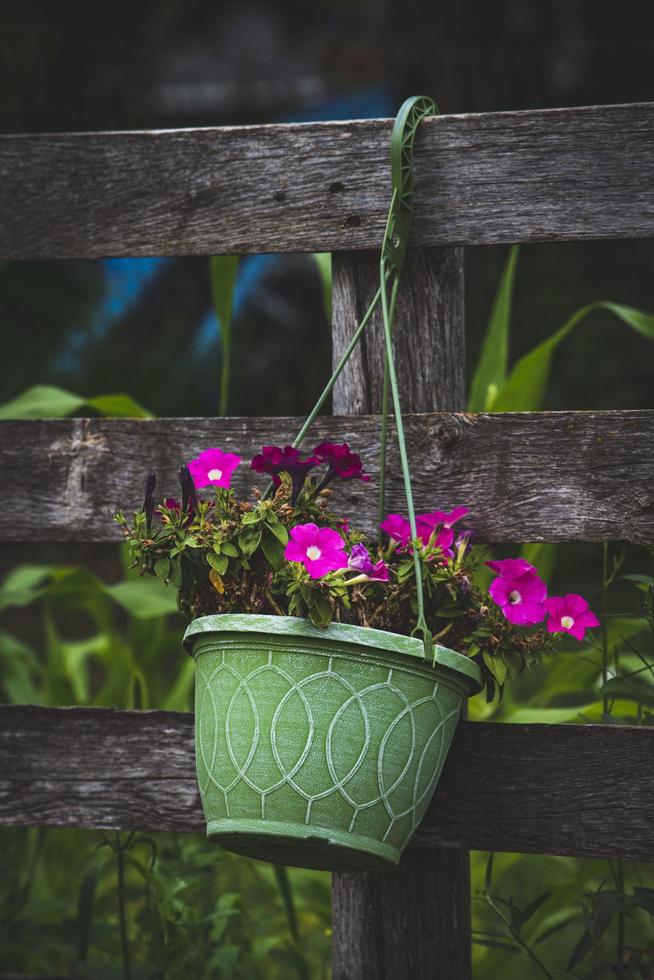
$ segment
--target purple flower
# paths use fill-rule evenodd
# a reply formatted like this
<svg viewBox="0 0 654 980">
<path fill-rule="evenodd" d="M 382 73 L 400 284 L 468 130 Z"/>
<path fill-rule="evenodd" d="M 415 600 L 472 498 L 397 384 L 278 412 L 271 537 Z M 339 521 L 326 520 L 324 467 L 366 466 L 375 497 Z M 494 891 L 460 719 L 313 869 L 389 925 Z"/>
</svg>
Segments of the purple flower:
<svg viewBox="0 0 654 980">
<path fill-rule="evenodd" d="M 463 547 L 469 547 L 474 539 L 476 533 L 472 527 L 458 532 L 454 544 L 457 550 Z"/>
<path fill-rule="evenodd" d="M 353 546 L 347 564 L 348 569 L 360 572 L 364 576 L 370 581 L 388 581 L 389 576 L 388 567 L 382 559 L 373 565 L 367 548 L 363 544 L 359 543 Z"/>
<path fill-rule="evenodd" d="M 218 448 L 210 448 L 200 453 L 198 457 L 190 461 L 187 465 L 195 486 L 198 489 L 211 485 L 227 488 L 231 485 L 232 474 L 241 461 L 241 457 L 233 453 L 225 452 Z"/>
<path fill-rule="evenodd" d="M 489 593 L 494 602 L 500 606 L 507 620 L 518 625 L 531 625 L 543 621 L 546 612 L 544 603 L 547 595 L 547 589 L 534 566 L 523 559 L 508 559 L 499 561 L 490 561 L 485 563 L 498 574 L 489 587 Z"/>
<path fill-rule="evenodd" d="M 349 557 L 347 567 L 350 569 L 366 573 L 373 568 L 368 549 L 361 543 L 356 543 L 352 548 Z"/>
<path fill-rule="evenodd" d="M 295 503 L 303 487 L 309 471 L 318 465 L 318 459 L 312 456 L 302 461 L 300 451 L 288 445 L 283 448 L 273 446 L 264 446 L 261 453 L 254 456 L 251 463 L 251 468 L 257 472 L 267 474 L 271 476 L 273 484 L 277 487 L 281 484 L 280 473 L 285 472 L 291 476 L 292 484 L 292 493 L 291 502 Z"/>
<path fill-rule="evenodd" d="M 545 607 L 548 615 L 546 627 L 548 632 L 552 633 L 567 632 L 581 642 L 584 638 L 586 629 L 596 627 L 600 625 L 598 618 L 589 608 L 588 602 L 577 594 L 568 594 L 563 597 L 550 597 L 545 602 Z"/>
<path fill-rule="evenodd" d="M 318 579 L 333 571 L 347 567 L 348 562 L 343 539 L 337 532 L 330 528 L 319 528 L 315 523 L 309 523 L 302 525 L 297 525 L 291 529 L 290 534 L 291 539 L 286 546 L 283 556 L 290 561 L 303 563 L 311 578 Z"/>
<path fill-rule="evenodd" d="M 363 471 L 362 463 L 359 455 L 351 451 L 349 445 L 345 443 L 339 445 L 329 442 L 323 442 L 314 448 L 313 455 L 322 463 L 328 463 L 329 467 L 327 472 L 321 482 L 319 489 L 321 489 L 334 479 L 359 479 L 365 482 L 370 481 L 370 476 Z"/>
</svg>

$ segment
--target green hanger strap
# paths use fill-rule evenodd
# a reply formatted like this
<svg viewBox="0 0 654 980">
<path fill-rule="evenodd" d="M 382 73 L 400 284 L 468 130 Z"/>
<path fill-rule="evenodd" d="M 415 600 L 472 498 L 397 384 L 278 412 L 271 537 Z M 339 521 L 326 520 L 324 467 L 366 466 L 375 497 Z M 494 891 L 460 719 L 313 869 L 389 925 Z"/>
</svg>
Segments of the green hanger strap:
<svg viewBox="0 0 654 980">
<path fill-rule="evenodd" d="M 323 391 L 293 443 L 294 448 L 298 448 L 318 414 L 369 323 L 376 308 L 381 301 L 385 348 L 385 365 L 382 401 L 379 507 L 380 523 L 384 515 L 389 399 L 389 392 L 392 398 L 411 535 L 413 540 L 418 538 L 409 466 L 393 350 L 393 325 L 401 274 L 403 268 L 413 215 L 413 146 L 416 133 L 422 118 L 439 113 L 435 104 L 429 97 L 417 96 L 405 100 L 396 117 L 391 138 L 391 161 L 392 197 L 380 257 L 380 286 L 368 309 Z M 413 632 L 421 636 L 424 644 L 425 658 L 433 662 L 434 654 L 433 641 L 425 619 L 422 569 L 417 552 L 414 547 L 413 558 L 416 583 L 418 614 L 417 624 Z"/>
</svg>

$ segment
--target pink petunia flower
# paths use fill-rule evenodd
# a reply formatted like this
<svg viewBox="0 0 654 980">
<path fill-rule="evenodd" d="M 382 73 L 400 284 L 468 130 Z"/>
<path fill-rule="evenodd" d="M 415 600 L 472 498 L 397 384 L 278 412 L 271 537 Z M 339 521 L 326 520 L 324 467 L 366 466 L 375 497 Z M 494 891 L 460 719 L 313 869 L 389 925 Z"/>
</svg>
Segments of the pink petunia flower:
<svg viewBox="0 0 654 980">
<path fill-rule="evenodd" d="M 320 528 L 313 522 L 293 527 L 290 532 L 290 539 L 284 551 L 284 557 L 290 561 L 303 563 L 311 578 L 318 579 L 333 571 L 347 567 L 348 559 L 345 550 L 345 542 L 339 533 L 328 527 Z"/>
<path fill-rule="evenodd" d="M 198 489 L 211 485 L 227 488 L 231 485 L 232 474 L 241 461 L 241 457 L 233 453 L 225 452 L 218 448 L 211 448 L 200 453 L 198 457 L 188 462 L 188 468 L 192 477 L 194 485 Z"/>
<path fill-rule="evenodd" d="M 547 588 L 534 566 L 523 559 L 508 559 L 499 561 L 490 561 L 485 563 L 498 574 L 489 587 L 489 593 L 494 602 L 500 606 L 507 620 L 518 625 L 531 625 L 541 622 L 545 617 L 545 601 L 547 594 Z"/>
<path fill-rule="evenodd" d="M 380 523 L 380 528 L 403 547 L 407 545 L 411 538 L 410 522 L 399 514 L 390 514 Z"/>
<path fill-rule="evenodd" d="M 468 512 L 468 508 L 459 507 L 450 512 L 437 511 L 416 515 L 416 530 L 423 544 L 427 545 L 434 535 L 433 544 L 440 548 L 446 558 L 451 558 L 453 554 L 452 549 L 455 533 L 452 529 L 453 525 Z M 396 514 L 389 514 L 380 526 L 390 537 L 399 542 L 401 547 L 405 547 L 409 544 L 411 537 L 409 521 L 400 515 Z"/>
<path fill-rule="evenodd" d="M 388 581 L 389 577 L 389 572 L 388 567 L 382 559 L 373 565 L 367 548 L 363 544 L 359 543 L 353 546 L 347 564 L 348 569 L 360 572 L 362 576 L 362 580 L 375 581 Z"/>
<path fill-rule="evenodd" d="M 469 513 L 469 508 L 462 506 L 454 508 L 450 513 L 437 510 L 427 514 L 419 515 L 418 519 L 435 527 L 440 525 L 449 529 L 464 516 Z"/>
<path fill-rule="evenodd" d="M 584 638 L 586 629 L 596 627 L 600 625 L 598 618 L 589 608 L 588 602 L 577 594 L 568 594 L 563 597 L 550 597 L 545 602 L 545 607 L 548 615 L 546 627 L 548 632 L 552 633 L 567 632 L 581 642 Z"/>
</svg>

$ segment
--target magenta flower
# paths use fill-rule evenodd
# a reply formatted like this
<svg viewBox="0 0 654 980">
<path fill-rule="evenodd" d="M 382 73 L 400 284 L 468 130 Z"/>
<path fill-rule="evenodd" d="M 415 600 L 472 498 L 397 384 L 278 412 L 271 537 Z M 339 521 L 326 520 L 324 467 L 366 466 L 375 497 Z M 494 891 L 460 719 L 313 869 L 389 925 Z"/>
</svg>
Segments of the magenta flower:
<svg viewBox="0 0 654 980">
<path fill-rule="evenodd" d="M 291 539 L 286 546 L 283 556 L 290 561 L 303 563 L 311 578 L 318 579 L 333 571 L 347 567 L 348 561 L 345 551 L 345 543 L 340 535 L 330 527 L 319 528 L 315 523 L 309 523 L 302 525 L 297 525 L 291 529 L 290 534 Z"/>
<path fill-rule="evenodd" d="M 547 622 L 547 631 L 551 633 L 567 632 L 581 642 L 584 638 L 586 629 L 596 627 L 600 625 L 598 618 L 589 608 L 588 602 L 577 594 L 568 594 L 563 597 L 552 597 L 545 600 L 545 607 L 548 615 Z"/>
<path fill-rule="evenodd" d="M 370 581 L 388 581 L 389 577 L 388 567 L 382 559 L 373 565 L 367 548 L 363 544 L 359 543 L 353 546 L 348 560 L 347 567 L 350 570 L 358 571 Z"/>
<path fill-rule="evenodd" d="M 436 526 L 442 525 L 444 527 L 449 529 L 469 512 L 469 508 L 462 506 L 454 508 L 450 513 L 437 510 L 423 515 L 419 515 L 418 519 Z"/>
<path fill-rule="evenodd" d="M 261 453 L 254 456 L 251 463 L 251 468 L 257 472 L 270 475 L 276 488 L 281 484 L 280 473 L 285 472 L 291 476 L 292 484 L 292 503 L 295 503 L 303 487 L 309 471 L 318 465 L 319 460 L 312 455 L 302 461 L 300 451 L 288 445 L 283 448 L 273 446 L 264 446 Z"/>
<path fill-rule="evenodd" d="M 534 566 L 523 559 L 505 559 L 507 560 L 485 562 L 489 567 L 498 574 L 489 587 L 489 593 L 494 602 L 500 606 L 507 620 L 517 625 L 531 625 L 543 621 L 546 612 L 544 603 L 547 595 L 547 589 Z"/>
<path fill-rule="evenodd" d="M 399 514 L 389 514 L 380 525 L 381 530 L 385 531 L 391 538 L 398 542 L 403 547 L 407 545 L 411 538 L 410 522 Z"/>
<path fill-rule="evenodd" d="M 370 481 L 370 476 L 364 473 L 360 456 L 352 451 L 347 443 L 339 445 L 329 442 L 323 442 L 314 448 L 312 454 L 322 463 L 328 463 L 329 468 L 320 485 L 320 490 L 335 478 L 346 479 L 359 479 L 365 482 Z"/>
<path fill-rule="evenodd" d="M 427 545 L 434 535 L 434 546 L 439 547 L 446 557 L 452 557 L 452 546 L 455 536 L 451 526 L 469 511 L 466 507 L 458 507 L 450 513 L 438 511 L 417 515 L 416 520 L 417 533 L 423 544 Z M 399 542 L 401 547 L 405 547 L 409 544 L 411 537 L 410 525 L 408 520 L 397 514 L 389 514 L 380 526 L 390 537 Z"/>
<path fill-rule="evenodd" d="M 167 510 L 178 512 L 180 511 L 181 507 L 179 502 L 173 498 L 165 498 L 162 506 Z"/>
<path fill-rule="evenodd" d="M 211 485 L 227 488 L 231 485 L 232 474 L 241 461 L 241 457 L 233 453 L 225 452 L 218 448 L 211 448 L 201 452 L 198 457 L 192 460 L 187 464 L 195 486 L 198 489 Z"/>
</svg>

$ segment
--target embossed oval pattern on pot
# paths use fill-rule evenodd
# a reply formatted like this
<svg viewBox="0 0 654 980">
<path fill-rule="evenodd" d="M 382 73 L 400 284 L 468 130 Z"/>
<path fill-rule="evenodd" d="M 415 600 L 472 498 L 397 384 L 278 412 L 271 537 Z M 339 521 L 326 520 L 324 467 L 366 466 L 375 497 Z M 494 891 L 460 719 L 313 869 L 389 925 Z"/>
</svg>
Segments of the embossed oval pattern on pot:
<svg viewBox="0 0 654 980">
<path fill-rule="evenodd" d="M 199 618 L 186 630 L 185 645 L 196 661 L 196 754 L 198 781 L 210 838 L 230 850 L 269 861 L 328 870 L 393 870 L 426 810 L 442 769 L 465 698 L 479 689 L 478 667 L 461 654 L 437 646 L 434 666 L 424 660 L 421 640 L 338 623 L 323 631 L 298 618 L 245 615 L 223 615 Z"/>
</svg>

